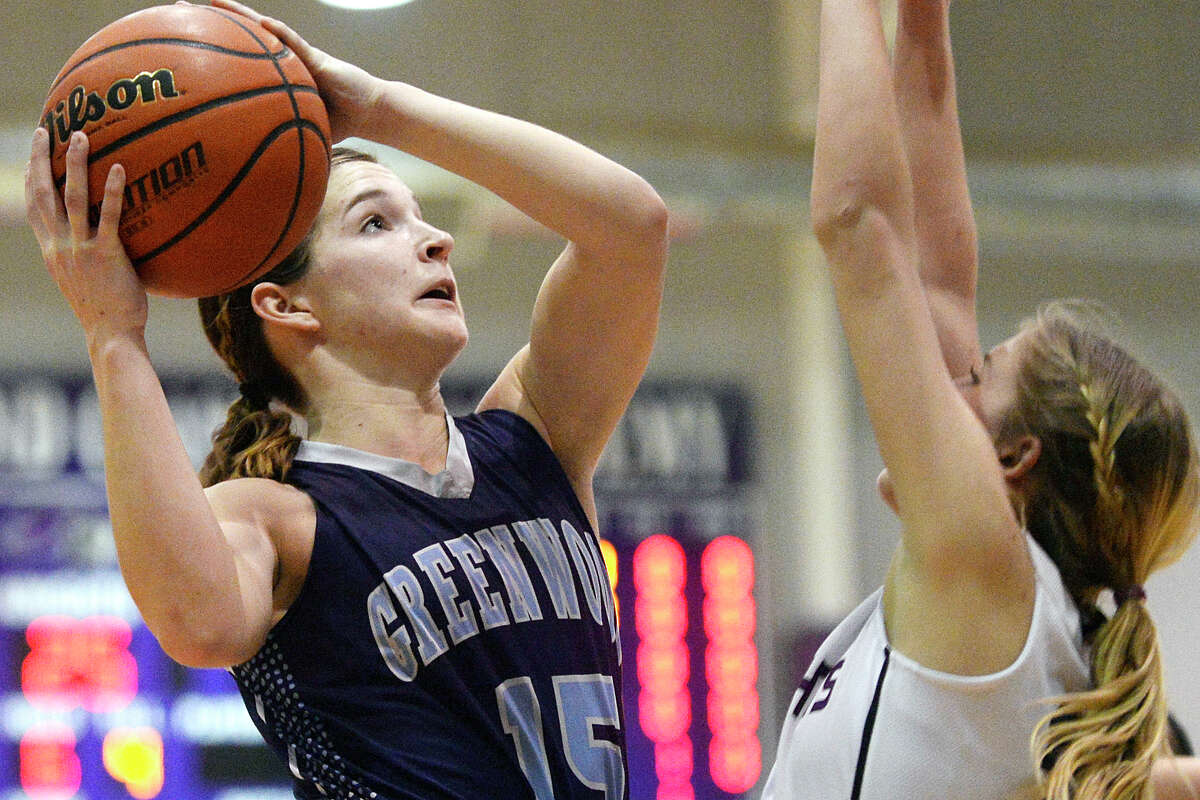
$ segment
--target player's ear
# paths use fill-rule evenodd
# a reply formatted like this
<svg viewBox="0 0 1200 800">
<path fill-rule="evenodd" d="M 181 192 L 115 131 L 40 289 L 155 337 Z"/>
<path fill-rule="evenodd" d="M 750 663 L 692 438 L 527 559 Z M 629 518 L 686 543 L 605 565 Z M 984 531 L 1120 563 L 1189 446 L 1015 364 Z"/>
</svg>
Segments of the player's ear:
<svg viewBox="0 0 1200 800">
<path fill-rule="evenodd" d="M 315 332 L 320 326 L 319 320 L 314 316 L 307 302 L 290 287 L 267 281 L 255 285 L 251 291 L 250 303 L 256 314 L 266 322 L 301 332 Z"/>
<path fill-rule="evenodd" d="M 1040 457 L 1042 448 L 1040 439 L 1032 435 L 1022 435 L 1006 443 L 997 444 L 997 454 L 1006 480 L 1012 483 L 1018 482 L 1022 479 L 1033 469 Z"/>
</svg>

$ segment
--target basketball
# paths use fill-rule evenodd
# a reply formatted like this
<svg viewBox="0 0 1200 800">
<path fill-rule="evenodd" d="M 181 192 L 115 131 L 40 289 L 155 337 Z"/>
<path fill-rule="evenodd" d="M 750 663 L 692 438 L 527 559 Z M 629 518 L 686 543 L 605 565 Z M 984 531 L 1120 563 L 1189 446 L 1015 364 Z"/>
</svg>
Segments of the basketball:
<svg viewBox="0 0 1200 800">
<path fill-rule="evenodd" d="M 89 202 L 93 224 L 97 222 L 106 177 L 112 164 L 121 163 L 127 173 L 119 235 L 146 289 L 157 295 L 196 298 L 228 292 L 267 272 L 300 243 L 316 216 L 324 196 L 329 170 L 330 130 L 325 107 L 304 64 L 272 34 L 248 17 L 208 6 L 177 4 L 151 7 L 124 17 L 96 32 L 70 57 L 52 84 L 40 124 L 49 130 L 53 175 L 60 190 L 65 181 L 65 155 L 71 132 L 81 130 L 89 136 Z"/>
</svg>

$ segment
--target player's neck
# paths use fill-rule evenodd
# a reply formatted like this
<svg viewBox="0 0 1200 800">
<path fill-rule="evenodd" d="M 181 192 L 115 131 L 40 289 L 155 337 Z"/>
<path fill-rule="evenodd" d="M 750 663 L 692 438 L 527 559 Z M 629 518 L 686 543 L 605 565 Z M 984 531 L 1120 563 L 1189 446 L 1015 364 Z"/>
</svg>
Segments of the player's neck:
<svg viewBox="0 0 1200 800">
<path fill-rule="evenodd" d="M 445 468 L 448 439 L 444 404 L 437 385 L 418 391 L 397 387 L 361 384 L 344 384 L 314 400 L 308 418 L 308 439 L 341 445 L 417 464 L 430 474 L 435 474 Z"/>
</svg>

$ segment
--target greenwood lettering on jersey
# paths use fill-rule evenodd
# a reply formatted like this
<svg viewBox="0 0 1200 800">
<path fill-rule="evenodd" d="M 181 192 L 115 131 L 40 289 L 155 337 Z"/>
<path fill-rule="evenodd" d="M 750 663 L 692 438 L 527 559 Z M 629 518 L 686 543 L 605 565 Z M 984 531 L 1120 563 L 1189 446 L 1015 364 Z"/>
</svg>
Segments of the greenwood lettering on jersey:
<svg viewBox="0 0 1200 800">
<path fill-rule="evenodd" d="M 390 671 L 401 681 L 413 681 L 420 669 L 484 630 L 541 620 L 548 613 L 559 619 L 587 619 L 609 630 L 612 642 L 618 641 L 615 611 L 603 560 L 594 536 L 582 534 L 566 519 L 558 525 L 541 518 L 490 527 L 435 543 L 413 553 L 410 564 L 398 564 L 389 569 L 367 597 L 366 608 L 375 643 Z M 550 609 L 544 609 L 534 585 L 537 579 L 550 599 Z M 447 621 L 441 626 L 429 611 L 435 602 Z M 482 566 L 491 564 L 501 581 L 492 584 Z"/>
</svg>

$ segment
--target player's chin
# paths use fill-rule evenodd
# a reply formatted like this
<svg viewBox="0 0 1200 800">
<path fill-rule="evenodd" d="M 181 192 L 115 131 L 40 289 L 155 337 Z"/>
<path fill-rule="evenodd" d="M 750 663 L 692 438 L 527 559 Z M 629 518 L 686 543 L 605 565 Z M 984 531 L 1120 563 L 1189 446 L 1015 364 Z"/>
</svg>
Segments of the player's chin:
<svg viewBox="0 0 1200 800">
<path fill-rule="evenodd" d="M 440 301 L 420 301 L 419 311 L 431 324 L 441 328 L 466 330 L 465 314 L 461 306 L 453 301 L 438 300 Z"/>
<path fill-rule="evenodd" d="M 456 353 L 464 348 L 469 340 L 469 334 L 465 319 L 460 309 L 455 313 L 442 312 L 441 318 L 432 323 L 428 330 L 428 335 L 437 341 L 440 346 L 451 349 Z"/>
</svg>

